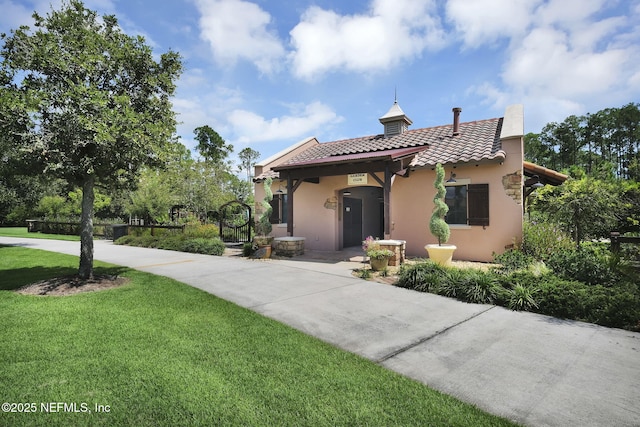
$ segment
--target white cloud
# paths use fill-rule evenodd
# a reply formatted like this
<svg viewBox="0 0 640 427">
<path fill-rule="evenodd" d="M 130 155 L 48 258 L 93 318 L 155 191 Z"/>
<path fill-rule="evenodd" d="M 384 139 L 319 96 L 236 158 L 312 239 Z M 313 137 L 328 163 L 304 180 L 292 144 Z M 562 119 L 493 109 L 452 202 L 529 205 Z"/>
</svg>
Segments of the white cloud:
<svg viewBox="0 0 640 427">
<path fill-rule="evenodd" d="M 521 22 L 521 28 L 504 26 L 500 29 L 482 29 L 482 15 L 468 11 L 455 15 L 456 28 L 467 47 L 477 47 L 503 39 L 507 41 L 501 73 L 491 82 L 475 86 L 471 91 L 484 97 L 486 102 L 497 109 L 514 102 L 525 103 L 529 123 L 535 123 L 535 128 L 545 124 L 537 120 L 558 120 L 572 114 L 581 114 L 630 101 L 638 91 L 638 76 L 640 72 L 640 32 L 636 27 L 638 11 L 628 4 L 609 5 L 603 0 L 523 0 L 513 4 L 520 9 L 513 11 L 514 20 Z M 448 10 L 452 19 L 452 5 L 459 6 L 461 0 L 450 0 Z M 492 19 L 495 24 L 501 23 Z"/>
<path fill-rule="evenodd" d="M 312 79 L 324 73 L 335 70 L 344 70 L 365 73 L 387 69 L 396 65 L 402 61 L 418 56 L 426 49 L 437 50 L 445 45 L 444 34 L 432 0 L 374 0 L 369 11 L 365 14 L 344 16 L 332 11 L 313 6 L 306 10 L 300 22 L 290 33 L 294 50 L 291 54 L 293 73 L 299 78 Z"/>
<path fill-rule="evenodd" d="M 224 65 L 234 65 L 239 60 L 247 60 L 254 63 L 261 72 L 270 73 L 277 69 L 279 61 L 285 56 L 285 49 L 276 34 L 268 29 L 271 22 L 271 16 L 256 4 L 240 0 L 196 0 L 196 4 L 201 14 L 200 23 L 201 37 L 210 44 L 214 56 L 217 62 Z"/>
<path fill-rule="evenodd" d="M 0 0 L 0 9 L 3 13 L 0 13 L 0 32 L 4 32 L 8 33 L 10 29 L 16 29 L 21 25 L 26 25 L 33 27 L 34 22 L 32 16 L 34 11 L 44 17 L 53 10 L 60 10 L 62 4 L 62 0 L 24 0 L 20 1 Z M 101 13 L 114 13 L 115 8 L 112 0 L 86 0 L 84 3 L 86 8 L 92 10 L 97 10 Z"/>
<path fill-rule="evenodd" d="M 559 97 L 566 97 L 571 98 L 583 95 L 591 95 L 598 92 L 605 92 L 619 81 L 621 68 L 627 61 L 630 52 L 620 49 L 608 50 L 600 52 L 590 50 L 572 49 L 569 43 L 570 36 L 561 31 L 547 28 L 540 28 L 533 31 L 524 39 L 520 48 L 514 51 L 507 63 L 503 74 L 504 80 L 509 86 L 526 88 L 529 93 L 534 94 L 552 93 Z"/>
<path fill-rule="evenodd" d="M 21 3 L 5 0 L 2 1 L 0 1 L 0 9 L 2 12 L 0 15 L 0 32 L 4 32 L 8 34 L 9 30 L 18 28 L 21 25 L 30 25 L 34 22 L 31 17 L 35 7 L 28 7 Z"/>
<path fill-rule="evenodd" d="M 227 118 L 235 136 L 234 139 L 237 143 L 242 144 L 270 141 L 278 141 L 308 136 L 320 128 L 343 120 L 330 107 L 319 102 L 315 102 L 300 108 L 294 108 L 290 115 L 267 119 L 253 112 L 241 109 L 233 110 Z"/>
<path fill-rule="evenodd" d="M 452 22 L 463 40 L 466 46 L 475 48 L 485 44 L 492 44 L 502 37 L 509 38 L 524 34 L 531 22 L 533 9 L 540 4 L 542 0 L 449 0 L 446 5 L 447 19 Z"/>
</svg>

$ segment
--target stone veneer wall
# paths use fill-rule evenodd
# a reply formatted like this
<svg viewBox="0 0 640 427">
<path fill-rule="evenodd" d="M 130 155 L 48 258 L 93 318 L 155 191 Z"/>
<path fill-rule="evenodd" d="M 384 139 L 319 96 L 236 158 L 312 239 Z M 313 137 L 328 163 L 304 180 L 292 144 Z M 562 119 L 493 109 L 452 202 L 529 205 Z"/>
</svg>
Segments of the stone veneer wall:
<svg viewBox="0 0 640 427">
<path fill-rule="evenodd" d="M 522 204 L 523 199 L 522 194 L 523 186 L 522 175 L 520 171 L 516 171 L 514 173 L 503 176 L 502 181 L 506 194 L 515 200 L 517 204 Z"/>
<path fill-rule="evenodd" d="M 291 257 L 304 254 L 304 250 L 305 238 L 301 237 L 282 237 L 280 238 L 275 238 L 273 245 L 276 255 L 280 256 L 284 256 Z"/>
</svg>

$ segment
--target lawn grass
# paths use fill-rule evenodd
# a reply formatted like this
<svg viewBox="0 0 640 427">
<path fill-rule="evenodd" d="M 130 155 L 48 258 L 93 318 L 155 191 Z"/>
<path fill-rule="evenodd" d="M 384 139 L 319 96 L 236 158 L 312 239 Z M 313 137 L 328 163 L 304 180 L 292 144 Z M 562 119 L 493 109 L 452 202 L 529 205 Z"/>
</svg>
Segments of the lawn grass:
<svg viewBox="0 0 640 427">
<path fill-rule="evenodd" d="M 52 240 L 80 241 L 80 237 L 72 235 L 48 234 L 44 233 L 36 232 L 29 233 L 26 227 L 0 227 L 0 236 L 8 237 L 27 238 L 49 239 Z"/>
<path fill-rule="evenodd" d="M 37 413 L 0 413 L 0 425 L 23 426 L 142 426 L 277 425 L 314 426 L 333 425 L 499 426 L 512 424 L 388 370 L 358 356 L 345 352 L 286 326 L 199 290 L 169 279 L 119 267 L 95 263 L 102 272 L 118 273 L 130 278 L 129 284 L 110 290 L 64 297 L 23 296 L 9 290 L 37 279 L 76 272 L 77 257 L 18 247 L 0 247 L 0 318 L 0 397 L 2 402 L 36 403 Z M 75 403 L 79 411 L 86 408 L 92 412 L 43 413 L 41 402 Z M 95 413 L 95 404 L 109 406 L 109 413 Z"/>
</svg>

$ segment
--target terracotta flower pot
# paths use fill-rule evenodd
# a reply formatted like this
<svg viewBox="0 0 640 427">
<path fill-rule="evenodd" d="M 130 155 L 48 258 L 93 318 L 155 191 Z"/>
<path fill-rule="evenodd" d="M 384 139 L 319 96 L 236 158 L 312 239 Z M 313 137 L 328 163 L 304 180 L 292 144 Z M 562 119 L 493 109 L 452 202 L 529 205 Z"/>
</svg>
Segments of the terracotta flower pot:
<svg viewBox="0 0 640 427">
<path fill-rule="evenodd" d="M 372 258 L 370 259 L 370 263 L 372 270 L 377 271 L 381 271 L 388 267 L 389 258 L 385 257 L 383 258 Z"/>
</svg>

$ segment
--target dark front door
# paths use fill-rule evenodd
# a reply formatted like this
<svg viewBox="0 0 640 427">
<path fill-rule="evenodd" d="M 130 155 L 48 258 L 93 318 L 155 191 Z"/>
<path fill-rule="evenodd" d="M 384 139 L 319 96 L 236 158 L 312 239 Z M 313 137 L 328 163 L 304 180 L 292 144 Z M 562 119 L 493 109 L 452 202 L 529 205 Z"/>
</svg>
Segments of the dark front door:
<svg viewBox="0 0 640 427">
<path fill-rule="evenodd" d="M 344 197 L 343 202 L 343 247 L 361 246 L 363 240 L 362 231 L 362 200 L 353 198 Z"/>
</svg>

